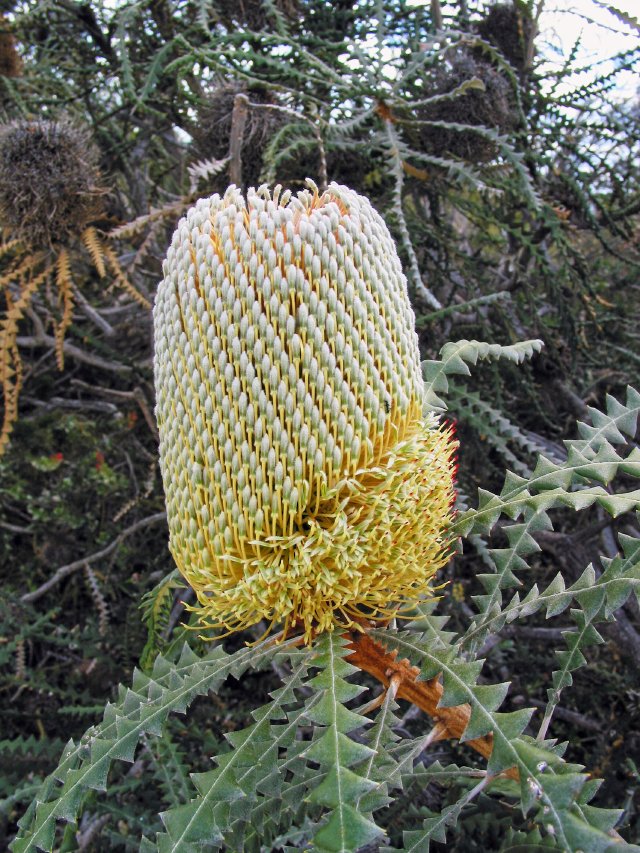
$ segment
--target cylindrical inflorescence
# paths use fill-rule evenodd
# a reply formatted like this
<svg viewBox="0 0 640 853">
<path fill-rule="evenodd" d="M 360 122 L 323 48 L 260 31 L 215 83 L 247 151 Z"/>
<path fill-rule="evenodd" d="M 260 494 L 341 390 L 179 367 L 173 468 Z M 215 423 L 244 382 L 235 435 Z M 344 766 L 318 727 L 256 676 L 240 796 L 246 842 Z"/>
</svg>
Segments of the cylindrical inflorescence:
<svg viewBox="0 0 640 853">
<path fill-rule="evenodd" d="M 450 554 L 449 526 L 453 496 L 453 442 L 450 432 L 423 414 L 423 385 L 414 320 L 397 251 L 385 224 L 366 199 L 334 183 L 321 195 L 314 187 L 297 193 L 250 189 L 246 197 L 236 188 L 197 203 L 179 224 L 167 257 L 155 304 L 155 371 L 161 464 L 167 502 L 171 549 L 179 569 L 198 595 L 202 624 L 232 632 L 266 619 L 270 625 L 301 626 L 306 636 L 361 617 L 389 614 L 429 592 L 435 574 Z"/>
</svg>

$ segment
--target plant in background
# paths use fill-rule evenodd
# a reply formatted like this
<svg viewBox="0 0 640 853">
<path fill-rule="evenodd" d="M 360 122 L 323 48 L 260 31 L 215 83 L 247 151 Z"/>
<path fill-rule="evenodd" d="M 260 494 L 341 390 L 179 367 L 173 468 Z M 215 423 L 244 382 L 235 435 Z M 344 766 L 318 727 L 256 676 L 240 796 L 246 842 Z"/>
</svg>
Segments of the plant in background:
<svg viewBox="0 0 640 853">
<path fill-rule="evenodd" d="M 552 510 L 599 507 L 613 517 L 639 509 L 639 491 L 613 492 L 614 476 L 640 477 L 640 453 L 634 444 L 640 396 L 631 390 L 625 404 L 610 398 L 606 413 L 594 411 L 558 462 L 541 456 L 529 477 L 508 472 L 499 494 L 481 490 L 478 506 L 451 517 L 453 443 L 434 418 L 443 411 L 450 381 L 481 359 L 506 358 L 518 362 L 541 349 L 539 340 L 504 347 L 468 341 L 445 345 L 438 360 L 419 365 L 404 277 L 387 230 L 366 200 L 343 187 L 331 186 L 326 193 L 270 194 L 264 187 L 244 198 L 237 188 L 198 203 L 180 223 L 169 251 L 155 309 L 157 408 L 171 542 L 177 565 L 196 591 L 211 648 L 199 656 L 189 645 L 156 659 L 150 674 L 140 673 L 77 745 L 72 740 L 22 820 L 12 849 L 18 853 L 56 847 L 56 820 L 75 821 L 91 791 L 106 789 L 113 760 L 134 761 L 139 741 L 168 766 L 172 794 L 153 835 L 146 830 L 140 850 L 317 850 L 355 853 L 369 845 L 407 851 L 428 850 L 478 802 L 494 810 L 505 842 L 569 851 L 631 850 L 614 828 L 621 812 L 592 805 L 600 783 L 564 756 L 566 746 L 549 736 L 554 713 L 590 645 L 602 641 L 595 624 L 608 621 L 640 585 L 640 539 L 622 535 L 620 552 L 598 573 L 591 564 L 570 587 L 559 573 L 548 587 L 504 595 L 522 584 L 539 534 L 553 529 Z M 253 711 L 254 723 L 227 736 L 229 744 L 215 753 L 217 767 L 192 774 L 191 781 L 172 740 L 170 714 L 187 710 L 195 698 L 272 663 L 283 680 L 266 705 Z M 539 613 L 570 618 L 538 731 L 531 708 L 508 707 L 509 684 L 482 681 L 482 648 L 503 627 Z M 478 577 L 484 589 L 462 631 L 447 630 L 432 598 L 432 577 L 457 536 L 481 553 L 487 571 Z M 282 625 L 282 633 L 226 654 L 220 636 L 259 622 L 257 633 Z M 431 731 L 411 735 L 400 720 L 398 700 L 407 701 L 433 719 Z M 434 744 L 451 739 L 463 742 L 462 763 L 441 764 L 432 754 Z M 431 782 L 449 786 L 449 802 L 432 809 L 420 794 Z M 375 622 L 410 608 L 410 621 L 403 627 Z M 366 698 L 362 671 L 383 684 L 382 693 Z M 500 548 L 487 541 L 500 520 Z"/>
<path fill-rule="evenodd" d="M 533 6 L 521 0 L 514 0 L 514 3 L 495 3 L 487 8 L 481 20 L 476 23 L 474 29 L 482 38 L 499 48 L 501 55 L 520 73 L 530 71 L 531 61 L 533 57 L 533 40 L 536 33 L 536 24 L 532 16 Z"/>
<path fill-rule="evenodd" d="M 283 112 L 279 111 L 275 94 L 264 87 L 254 87 L 250 89 L 245 85 L 234 82 L 219 82 L 204 94 L 191 130 L 196 155 L 202 160 L 223 160 L 227 158 L 232 162 L 230 150 L 234 144 L 237 149 L 237 156 L 242 164 L 242 183 L 247 186 L 257 186 L 260 180 L 263 163 L 262 153 L 272 137 L 288 120 Z M 236 105 L 238 95 L 245 95 L 248 102 L 242 113 Z M 228 185 L 229 180 L 219 180 L 224 190 Z M 234 130 L 238 138 L 233 140 Z"/>
<path fill-rule="evenodd" d="M 258 0 L 220 0 L 214 14 L 231 29 L 235 29 L 239 22 L 251 30 L 262 30 L 269 22 L 281 23 L 294 20 L 300 15 L 299 0 L 274 0 L 274 2 L 264 3 Z"/>
<path fill-rule="evenodd" d="M 509 78 L 479 53 L 475 56 L 469 48 L 460 48 L 447 53 L 439 63 L 426 74 L 422 82 L 424 103 L 415 105 L 415 117 L 418 121 L 418 144 L 425 151 L 441 157 L 458 157 L 473 163 L 487 162 L 496 157 L 498 150 L 495 141 L 481 133 L 474 132 L 473 125 L 483 130 L 490 128 L 503 135 L 516 129 L 518 122 L 517 103 L 513 85 Z M 448 130 L 446 124 L 453 126 Z"/>
<path fill-rule="evenodd" d="M 103 241 L 95 224 L 102 212 L 102 197 L 107 190 L 98 186 L 98 153 L 87 132 L 65 121 L 26 121 L 18 120 L 0 127 L 0 223 L 3 238 L 0 246 L 1 284 L 4 301 L 4 315 L 0 321 L 0 374 L 4 403 L 4 414 L 0 438 L 0 455 L 5 449 L 18 413 L 18 399 L 23 377 L 22 364 L 16 341 L 20 322 L 32 305 L 36 292 L 44 288 L 47 301 L 53 313 L 55 348 L 58 367 L 62 371 L 64 364 L 64 336 L 71 322 L 77 291 L 73 281 L 72 266 L 87 255 L 100 276 L 105 278 L 108 268 L 117 283 L 146 308 L 150 304 L 128 281 L 112 248 Z"/>
<path fill-rule="evenodd" d="M 17 240 L 34 250 L 45 250 L 57 245 L 67 245 L 99 217 L 102 211 L 102 197 L 107 190 L 98 186 L 98 152 L 86 131 L 66 122 L 32 121 L 16 121 L 3 126 L 0 135 L 0 218 L 9 238 Z"/>
</svg>

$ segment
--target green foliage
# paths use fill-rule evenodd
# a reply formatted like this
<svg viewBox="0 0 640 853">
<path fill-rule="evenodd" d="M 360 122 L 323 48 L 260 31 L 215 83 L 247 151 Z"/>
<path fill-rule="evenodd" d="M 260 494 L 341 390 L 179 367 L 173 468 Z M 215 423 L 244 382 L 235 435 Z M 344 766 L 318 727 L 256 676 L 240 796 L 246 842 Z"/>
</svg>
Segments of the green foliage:
<svg viewBox="0 0 640 853">
<path fill-rule="evenodd" d="M 152 665 L 156 655 L 164 648 L 168 631 L 175 590 L 183 587 L 178 570 L 174 570 L 164 578 L 154 588 L 144 595 L 140 606 L 142 611 L 142 618 L 148 630 L 148 638 L 140 658 L 140 665 L 145 671 Z"/>
<path fill-rule="evenodd" d="M 444 620 L 429 605 L 404 629 L 369 629 L 369 636 L 419 668 L 421 682 L 442 681 L 439 709 L 470 708 L 461 745 L 491 735 L 492 749 L 486 768 L 435 765 L 427 760 L 433 735 L 414 738 L 403 732 L 391 689 L 380 703 L 356 705 L 366 688 L 349 659 L 349 636 L 338 631 L 321 635 L 309 649 L 267 641 L 226 655 L 218 643 L 202 657 L 185 646 L 177 662 L 158 655 L 150 675 L 135 673 L 131 689 L 121 688 L 118 702 L 108 706 L 102 722 L 90 729 L 78 744 L 70 741 L 57 768 L 46 781 L 22 820 L 13 851 L 53 850 L 56 820 L 77 821 L 91 791 L 107 791 L 113 761 L 134 762 L 140 742 L 147 743 L 167 807 L 161 814 L 164 830 L 143 842 L 142 849 L 193 851 L 201 848 L 259 850 L 272 843 L 305 843 L 320 851 L 356 851 L 393 833 L 394 850 L 428 850 L 432 841 L 446 843 L 448 831 L 464 819 L 469 807 L 481 794 L 519 805 L 523 821 L 535 821 L 548 849 L 606 851 L 616 842 L 612 833 L 621 811 L 591 804 L 600 786 L 579 763 L 564 757 L 565 748 L 546 736 L 559 701 L 585 663 L 589 646 L 603 640 L 594 625 L 609 621 L 634 591 L 640 599 L 640 538 L 621 536 L 622 553 L 606 561 L 600 575 L 589 565 L 575 584 L 566 587 L 560 573 L 542 593 L 534 584 L 521 600 L 518 593 L 505 605 L 502 591 L 517 585 L 537 547 L 534 535 L 551 527 L 553 511 L 567 507 L 582 511 L 597 501 L 612 515 L 640 508 L 639 491 L 616 493 L 606 489 L 620 470 L 627 477 L 640 477 L 636 447 L 623 457 L 614 450 L 636 431 L 640 395 L 630 390 L 625 404 L 610 398 L 607 412 L 591 411 L 591 424 L 580 424 L 580 438 L 566 442 L 567 459 L 558 465 L 540 457 L 529 480 L 509 473 L 499 496 L 481 491 L 478 506 L 461 512 L 455 527 L 463 535 L 489 536 L 502 515 L 507 517 L 508 548 L 486 550 L 495 572 L 477 577 L 486 592 L 474 597 L 477 612 L 464 632 L 444 631 Z M 480 680 L 484 662 L 477 647 L 506 625 L 544 610 L 550 619 L 569 610 L 575 627 L 563 632 L 566 648 L 557 653 L 559 668 L 551 675 L 547 704 L 537 736 L 531 732 L 533 708 L 503 710 L 510 684 Z M 167 725 L 172 713 L 186 713 L 197 697 L 219 688 L 225 678 L 274 663 L 283 680 L 268 704 L 253 712 L 254 723 L 226 735 L 227 746 L 215 753 L 216 768 L 186 776 L 185 755 L 179 751 Z M 385 825 L 384 818 L 395 798 L 430 783 L 460 785 L 459 797 L 439 811 L 420 809 L 400 831 Z M 442 375 L 453 361 L 447 353 L 438 372 L 432 364 L 432 375 Z M 474 352 L 489 352 L 480 344 L 473 344 Z M 467 351 L 469 344 L 448 350 Z"/>
<path fill-rule="evenodd" d="M 352 802 L 359 806 L 364 796 L 377 787 L 375 778 L 371 778 L 372 760 L 365 764 L 366 775 L 353 771 L 352 767 L 376 756 L 372 749 L 349 738 L 347 734 L 367 723 L 366 718 L 347 709 L 346 703 L 360 694 L 364 688 L 347 682 L 344 677 L 356 672 L 356 668 L 343 661 L 345 641 L 337 634 L 327 635 L 317 643 L 318 656 L 315 662 L 321 667 L 322 672 L 309 682 L 309 686 L 321 691 L 319 699 L 307 716 L 318 728 L 311 746 L 307 749 L 305 757 L 317 764 L 323 778 L 319 785 L 315 780 L 308 797 L 309 803 L 322 805 L 328 809 L 329 819 L 314 836 L 313 841 L 318 851 L 338 851 L 360 848 L 380 835 L 381 831 L 371 819 L 368 810 L 360 811 L 352 806 Z"/>
<path fill-rule="evenodd" d="M 274 652 L 273 647 L 263 650 L 245 649 L 231 658 L 218 647 L 202 659 L 185 646 L 179 660 L 174 664 L 162 657 L 157 657 L 151 677 L 137 671 L 130 689 L 121 689 L 118 703 L 107 706 L 102 724 L 89 730 L 78 745 L 71 740 L 65 749 L 62 762 L 46 783 L 20 824 L 27 830 L 22 841 L 16 842 L 18 850 L 48 849 L 54 841 L 55 819 L 74 820 L 90 790 L 105 791 L 111 763 L 115 760 L 132 762 L 139 740 L 143 734 L 162 736 L 164 723 L 170 712 L 183 712 L 196 697 L 216 688 L 228 675 L 240 676 L 250 662 L 254 667 Z"/>
<path fill-rule="evenodd" d="M 440 353 L 440 359 L 426 361 L 422 363 L 423 375 L 425 380 L 426 402 L 431 409 L 437 412 L 446 410 L 447 406 L 438 394 L 448 392 L 449 386 L 448 375 L 470 375 L 468 364 L 476 365 L 479 359 L 496 359 L 503 358 L 519 363 L 542 349 L 543 342 L 539 340 L 527 341 L 509 346 L 464 340 L 445 344 Z"/>
</svg>

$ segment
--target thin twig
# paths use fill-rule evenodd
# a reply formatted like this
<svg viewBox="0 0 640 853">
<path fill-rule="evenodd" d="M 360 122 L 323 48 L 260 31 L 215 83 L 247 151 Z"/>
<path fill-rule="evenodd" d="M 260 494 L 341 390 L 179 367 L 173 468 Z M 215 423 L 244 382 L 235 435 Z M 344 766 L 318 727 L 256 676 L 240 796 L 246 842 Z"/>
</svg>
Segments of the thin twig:
<svg viewBox="0 0 640 853">
<path fill-rule="evenodd" d="M 53 397 L 46 401 L 42 401 L 29 395 L 22 394 L 22 400 L 46 411 L 50 411 L 56 409 L 67 409 L 85 411 L 93 411 L 111 415 L 121 417 L 120 411 L 114 404 L 101 401 L 67 399 L 59 397 Z"/>
<path fill-rule="evenodd" d="M 603 728 L 601 723 L 592 718 L 566 708 L 556 705 L 554 709 L 554 716 L 586 730 L 601 733 Z M 547 703 L 541 700 L 533 699 L 528 699 L 531 705 L 543 710 L 547 708 Z"/>
<path fill-rule="evenodd" d="M 112 818 L 112 814 L 104 814 L 92 820 L 86 828 L 77 834 L 76 838 L 78 845 L 78 851 L 86 851 L 92 848 L 93 843 L 103 828 Z"/>
<path fill-rule="evenodd" d="M 443 20 L 441 8 L 439 0 L 431 0 L 431 14 L 433 25 L 435 32 L 440 32 L 443 28 Z"/>
<path fill-rule="evenodd" d="M 318 147 L 319 169 L 319 188 L 321 192 L 326 191 L 328 184 L 328 171 L 326 153 L 324 143 L 318 125 L 314 123 L 311 123 Z"/>
<path fill-rule="evenodd" d="M 0 521 L 0 528 L 12 532 L 21 534 L 28 533 L 32 533 L 31 528 L 12 524 L 8 522 Z"/>
<path fill-rule="evenodd" d="M 141 410 L 144 418 L 153 436 L 159 441 L 159 434 L 155 418 L 154 418 L 143 390 L 138 386 L 132 390 L 133 395 Z"/>
<path fill-rule="evenodd" d="M 84 351 L 67 341 L 63 344 L 64 354 L 75 360 L 95 367 L 106 371 L 119 373 L 132 371 L 132 367 L 124 364 L 105 360 L 100 357 Z M 45 334 L 35 336 L 31 336 L 17 337 L 16 342 L 18 347 L 36 349 L 42 347 L 49 347 L 54 351 L 56 343 L 54 338 Z"/>
<path fill-rule="evenodd" d="M 43 584 L 35 590 L 22 596 L 21 601 L 25 603 L 30 603 L 39 599 L 66 577 L 90 564 L 105 558 L 117 550 L 117 549 L 125 539 L 136 532 L 166 519 L 166 512 L 160 512 L 140 520 L 124 530 L 106 547 L 88 557 L 84 557 L 70 564 L 58 568 L 52 576 Z"/>
<path fill-rule="evenodd" d="M 116 333 L 114 329 L 86 299 L 78 287 L 74 285 L 73 288 L 74 298 L 79 308 L 89 320 L 108 336 L 112 336 Z"/>
<path fill-rule="evenodd" d="M 112 388 L 91 384 L 83 380 L 75 378 L 71 378 L 70 383 L 73 386 L 82 390 L 90 391 L 93 394 L 118 400 L 130 400 L 134 399 L 134 395 L 132 391 L 124 391 Z"/>
<path fill-rule="evenodd" d="M 173 632 L 176 626 L 179 622 L 185 610 L 185 605 L 191 604 L 196 601 L 194 591 L 190 588 L 185 589 L 181 588 L 176 591 L 169 619 L 162 638 L 167 641 L 171 638 Z"/>
<path fill-rule="evenodd" d="M 109 397 L 113 399 L 122 400 L 133 401 L 137 403 L 150 430 L 157 440 L 159 437 L 156 423 L 150 408 L 149 403 L 143 390 L 140 386 L 136 386 L 132 391 L 123 391 L 90 384 L 78 379 L 71 379 L 71 384 L 78 388 L 89 391 L 100 396 Z"/>
</svg>

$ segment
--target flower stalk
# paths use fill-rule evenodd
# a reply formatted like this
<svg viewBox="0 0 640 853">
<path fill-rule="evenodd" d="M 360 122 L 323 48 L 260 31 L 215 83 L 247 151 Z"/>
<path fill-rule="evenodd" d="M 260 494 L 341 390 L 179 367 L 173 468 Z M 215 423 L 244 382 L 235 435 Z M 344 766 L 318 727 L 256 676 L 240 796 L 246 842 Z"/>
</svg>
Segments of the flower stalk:
<svg viewBox="0 0 640 853">
<path fill-rule="evenodd" d="M 351 654 L 347 658 L 348 662 L 376 678 L 387 689 L 392 689 L 396 697 L 410 702 L 434 719 L 439 730 L 433 740 L 458 739 L 463 737 L 471 716 L 471 707 L 468 703 L 450 707 L 440 707 L 439 703 L 443 693 L 443 687 L 438 676 L 425 681 L 419 681 L 420 670 L 405 659 L 398 660 L 396 651 L 387 651 L 367 633 L 352 631 L 350 637 Z M 493 735 L 489 734 L 479 738 L 467 740 L 465 744 L 487 759 L 490 758 L 493 747 Z M 519 778 L 516 768 L 511 768 L 503 775 L 515 779 Z"/>
</svg>

